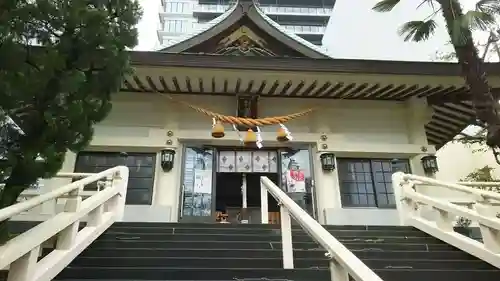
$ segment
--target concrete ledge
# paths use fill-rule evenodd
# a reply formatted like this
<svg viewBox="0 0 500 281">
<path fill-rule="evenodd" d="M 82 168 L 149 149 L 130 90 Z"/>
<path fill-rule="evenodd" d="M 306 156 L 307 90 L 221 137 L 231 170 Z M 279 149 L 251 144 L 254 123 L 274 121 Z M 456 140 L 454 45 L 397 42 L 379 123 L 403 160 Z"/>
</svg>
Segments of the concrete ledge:
<svg viewBox="0 0 500 281">
<path fill-rule="evenodd" d="M 140 205 L 126 205 L 124 213 L 124 217 L 122 221 L 127 222 L 171 222 L 171 206 L 162 206 Z"/>
<path fill-rule="evenodd" d="M 324 210 L 325 224 L 330 225 L 380 225 L 384 226 L 391 225 L 399 225 L 399 218 L 398 213 L 396 209 L 387 209 L 365 208 L 328 208 Z"/>
</svg>

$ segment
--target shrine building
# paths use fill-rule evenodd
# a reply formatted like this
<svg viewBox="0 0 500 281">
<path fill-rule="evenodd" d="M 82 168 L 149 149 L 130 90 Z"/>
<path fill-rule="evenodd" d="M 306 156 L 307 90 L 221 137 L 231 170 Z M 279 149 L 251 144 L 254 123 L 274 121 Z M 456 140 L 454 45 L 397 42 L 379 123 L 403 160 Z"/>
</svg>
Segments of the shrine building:
<svg viewBox="0 0 500 281">
<path fill-rule="evenodd" d="M 459 64 L 451 63 L 353 60 L 330 57 L 324 50 L 289 32 L 266 16 L 251 0 L 241 0 L 221 16 L 213 20 L 206 28 L 179 40 L 168 48 L 155 52 L 130 52 L 134 74 L 125 77 L 120 92 L 113 95 L 113 109 L 107 118 L 95 127 L 95 136 L 87 150 L 78 154 L 68 153 L 62 172 L 98 172 L 117 165 L 125 165 L 130 168 L 124 221 L 217 223 L 222 219 L 232 223 L 260 223 L 260 176 L 267 176 L 322 224 L 396 225 L 399 221 L 390 176 L 395 170 L 430 176 L 437 169 L 433 153 L 475 120 L 469 91 L 460 74 Z M 62 205 L 53 201 L 23 216 L 24 221 L 57 212 Z M 489 81 L 495 94 L 500 94 L 500 66 L 486 63 Z M 36 192 L 44 192 L 68 182 L 65 178 L 46 181 Z M 279 208 L 269 199 L 270 223 L 279 223 Z M 93 193 L 90 185 L 84 192 Z"/>
</svg>

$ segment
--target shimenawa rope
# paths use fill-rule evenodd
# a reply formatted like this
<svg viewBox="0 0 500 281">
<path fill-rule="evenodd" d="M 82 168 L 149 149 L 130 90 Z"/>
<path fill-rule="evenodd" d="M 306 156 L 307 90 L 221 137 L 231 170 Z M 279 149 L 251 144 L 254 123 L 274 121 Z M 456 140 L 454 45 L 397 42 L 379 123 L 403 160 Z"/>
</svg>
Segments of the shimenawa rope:
<svg viewBox="0 0 500 281">
<path fill-rule="evenodd" d="M 296 118 L 304 116 L 312 112 L 314 109 L 312 108 L 299 112 L 294 113 L 282 116 L 277 116 L 261 118 L 254 119 L 252 118 L 245 118 L 233 116 L 225 115 L 213 112 L 197 106 L 195 106 L 186 102 L 175 99 L 169 95 L 162 94 L 167 98 L 175 102 L 180 103 L 200 113 L 204 114 L 221 122 L 236 125 L 250 127 L 270 125 L 278 125 L 289 121 Z"/>
</svg>

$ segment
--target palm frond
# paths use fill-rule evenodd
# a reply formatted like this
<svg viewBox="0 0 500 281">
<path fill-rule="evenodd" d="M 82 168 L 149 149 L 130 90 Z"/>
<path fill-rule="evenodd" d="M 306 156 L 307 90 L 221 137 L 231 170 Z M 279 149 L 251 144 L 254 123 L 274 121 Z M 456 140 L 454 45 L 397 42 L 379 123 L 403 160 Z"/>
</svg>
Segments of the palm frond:
<svg viewBox="0 0 500 281">
<path fill-rule="evenodd" d="M 492 26 L 496 23 L 495 17 L 493 14 L 479 11 L 471 11 L 473 10 L 469 11 L 461 17 L 461 24 L 464 28 L 468 28 L 472 30 L 480 30 L 484 31 L 486 30 L 490 30 Z"/>
<path fill-rule="evenodd" d="M 436 10 L 434 4 L 434 0 L 424 0 L 417 6 L 417 10 L 418 9 L 424 5 L 424 4 L 428 4 L 432 9 L 434 11 Z"/>
<path fill-rule="evenodd" d="M 462 18 L 458 18 L 453 21 L 453 24 L 451 28 L 451 40 L 453 45 L 456 46 L 461 46 L 465 45 L 471 34 L 470 30 L 465 26 L 464 26 Z"/>
<path fill-rule="evenodd" d="M 481 0 L 476 3 L 476 11 L 487 13 L 494 15 L 496 14 L 496 15 L 500 14 L 500 1 L 498 0 Z"/>
<path fill-rule="evenodd" d="M 388 12 L 392 10 L 401 0 L 383 0 L 374 5 L 375 6 L 371 9 L 378 12 Z"/>
<path fill-rule="evenodd" d="M 411 21 L 404 24 L 398 31 L 399 35 L 404 37 L 404 41 L 413 41 L 418 42 L 427 40 L 434 32 L 436 30 L 437 24 L 434 20 L 430 19 L 425 21 Z"/>
</svg>

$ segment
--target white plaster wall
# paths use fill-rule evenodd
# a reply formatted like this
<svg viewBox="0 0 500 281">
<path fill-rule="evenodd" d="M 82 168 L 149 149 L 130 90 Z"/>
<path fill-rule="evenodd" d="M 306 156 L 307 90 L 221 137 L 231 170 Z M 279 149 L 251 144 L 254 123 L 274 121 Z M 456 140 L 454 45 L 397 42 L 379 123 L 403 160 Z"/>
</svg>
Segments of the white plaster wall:
<svg viewBox="0 0 500 281">
<path fill-rule="evenodd" d="M 482 148 L 480 145 L 475 145 L 469 146 L 459 143 L 450 142 L 437 151 L 436 156 L 438 157 L 439 171 L 436 175 L 436 179 L 447 181 L 458 181 L 466 177 L 470 173 L 477 169 L 485 166 L 489 166 L 493 168 L 492 172 L 492 176 L 500 179 L 500 171 L 498 163 L 497 164 L 491 150 L 483 151 L 476 151 Z"/>
<path fill-rule="evenodd" d="M 422 146 L 426 146 L 429 152 L 433 152 L 433 147 L 427 145 L 423 125 L 425 121 L 427 107 L 424 101 L 398 102 L 330 100 L 288 98 L 261 98 L 259 102 L 259 116 L 283 115 L 309 108 L 316 108 L 313 113 L 286 124 L 295 138 L 289 145 L 313 145 L 316 149 L 314 165 L 317 203 L 320 222 L 332 224 L 398 224 L 392 218 L 398 214 L 394 210 L 358 209 L 343 209 L 340 203 L 339 186 L 336 171 L 327 174 L 321 170 L 319 163 L 319 154 L 325 152 L 332 152 L 341 157 L 411 158 L 413 172 L 418 172 Z M 169 147 L 177 150 L 174 169 L 166 173 L 161 170 L 158 159 L 153 198 L 153 206 L 127 206 L 124 220 L 163 221 L 177 221 L 179 204 L 182 157 L 182 143 L 199 142 L 217 145 L 238 144 L 238 136 L 226 125 L 226 137 L 221 140 L 214 140 L 210 134 L 212 120 L 205 116 L 167 98 L 151 94 L 121 93 L 114 96 L 113 109 L 109 116 L 95 128 L 95 135 L 89 150 L 153 152 L 159 153 L 161 149 Z M 182 95 L 175 98 L 223 114 L 234 115 L 236 106 L 235 97 L 195 96 Z M 263 133 L 264 145 L 274 146 L 279 144 L 275 141 L 277 126 L 262 127 Z M 76 159 L 74 154 L 69 154 L 64 165 L 62 172 L 72 172 Z M 323 134 L 327 134 L 327 140 L 323 141 L 319 138 Z M 54 187 L 64 183 L 54 180 Z M 174 132 L 172 137 L 167 136 L 168 131 Z M 171 140 L 172 144 L 167 146 L 167 140 Z"/>
<path fill-rule="evenodd" d="M 485 147 L 478 145 L 465 145 L 460 143 L 450 142 L 437 151 L 436 155 L 438 161 L 439 171 L 435 174 L 436 179 L 448 182 L 457 182 L 465 178 L 470 173 L 485 166 L 489 166 L 493 168 L 492 173 L 492 177 L 500 179 L 500 170 L 491 150 L 483 151 L 476 151 Z M 433 187 L 423 186 L 418 189 L 425 194 L 432 193 L 433 196 L 456 202 L 474 201 L 474 197 L 464 193 L 442 189 L 437 189 Z"/>
</svg>

